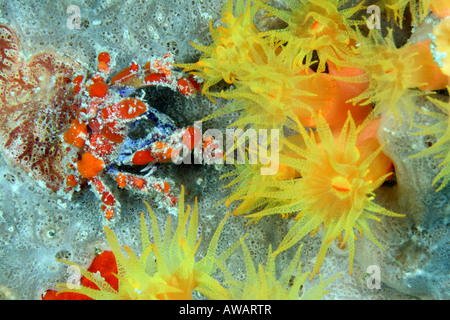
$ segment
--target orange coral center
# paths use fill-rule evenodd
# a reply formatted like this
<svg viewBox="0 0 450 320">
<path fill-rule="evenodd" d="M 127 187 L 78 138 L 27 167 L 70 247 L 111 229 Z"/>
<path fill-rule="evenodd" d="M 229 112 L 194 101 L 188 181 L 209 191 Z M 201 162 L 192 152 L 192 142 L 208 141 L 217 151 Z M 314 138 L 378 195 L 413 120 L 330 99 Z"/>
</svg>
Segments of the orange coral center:
<svg viewBox="0 0 450 320">
<path fill-rule="evenodd" d="M 320 22 L 316 21 L 312 24 L 311 29 L 311 31 L 315 32 L 319 32 L 323 29 L 323 25 Z"/>
<path fill-rule="evenodd" d="M 334 193 L 340 198 L 347 197 L 350 193 L 351 189 L 351 185 L 347 178 L 341 176 L 337 176 L 332 178 L 331 183 L 332 189 L 333 187 L 336 192 Z"/>
<path fill-rule="evenodd" d="M 163 293 L 156 296 L 157 299 L 162 300 L 192 300 L 192 291 L 198 284 L 193 275 L 184 279 L 178 278 L 180 277 L 176 275 L 172 275 L 169 279 L 166 280 L 167 284 L 181 290 L 180 292 Z"/>
</svg>

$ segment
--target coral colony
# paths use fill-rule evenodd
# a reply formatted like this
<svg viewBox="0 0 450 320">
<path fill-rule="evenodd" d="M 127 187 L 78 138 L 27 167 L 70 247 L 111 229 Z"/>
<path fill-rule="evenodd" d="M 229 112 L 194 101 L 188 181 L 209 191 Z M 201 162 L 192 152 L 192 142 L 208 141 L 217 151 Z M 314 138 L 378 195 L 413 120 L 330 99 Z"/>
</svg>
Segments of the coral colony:
<svg viewBox="0 0 450 320">
<path fill-rule="evenodd" d="M 436 136 L 438 142 L 413 157 L 432 155 L 441 160 L 438 174 L 432 183 L 438 193 L 447 190 L 450 177 L 450 155 L 449 103 L 431 97 L 438 90 L 446 90 L 449 83 L 450 69 L 448 40 L 450 4 L 445 0 L 401 1 L 375 1 L 375 5 L 399 28 L 405 28 L 405 16 L 410 16 L 413 24 L 419 24 L 431 11 L 442 20 L 434 29 L 432 40 L 397 45 L 391 29 L 384 35 L 376 28 L 369 28 L 364 1 L 351 6 L 347 0 L 285 0 L 285 7 L 263 1 L 227 0 L 223 6 L 221 24 L 217 27 L 210 25 L 212 41 L 209 45 L 191 44 L 202 53 L 195 63 L 182 63 L 172 54 L 151 58 L 143 67 L 132 60 L 125 70 L 118 71 L 108 52 L 97 52 L 96 70 L 88 70 L 76 61 L 52 52 L 40 53 L 25 60 L 17 34 L 10 26 L 0 25 L 0 127 L 1 147 L 5 157 L 51 190 L 71 199 L 73 193 L 89 186 L 98 198 L 105 234 L 111 250 L 99 253 L 87 270 L 67 260 L 61 261 L 80 269 L 82 277 L 76 286 L 66 283 L 42 293 L 42 299 L 191 299 L 194 291 L 209 299 L 320 299 L 327 293 L 326 288 L 337 276 L 321 281 L 317 286 L 299 295 L 301 284 L 317 275 L 332 243 L 348 248 L 349 274 L 353 271 L 356 239 L 364 237 L 381 247 L 371 226 L 387 216 L 401 220 L 408 212 L 394 212 L 378 204 L 375 192 L 381 185 L 395 176 L 394 166 L 377 137 L 381 115 L 392 115 L 400 124 L 407 114 L 410 126 L 421 129 L 414 134 Z M 172 191 L 176 181 L 154 177 L 157 167 L 170 163 L 190 165 L 192 152 L 194 164 L 234 167 L 221 178 L 231 179 L 227 186 L 232 193 L 220 203 L 227 205 L 238 203 L 232 213 L 255 223 L 272 214 L 292 219 L 293 223 L 277 248 L 268 247 L 266 264 L 255 267 L 244 236 L 222 253 L 215 252 L 228 217 L 226 213 L 210 242 L 205 256 L 199 258 L 197 251 L 200 245 L 197 202 L 192 208 L 184 203 L 184 187 L 178 196 Z M 121 244 L 110 228 L 120 216 L 121 206 L 113 191 L 117 187 L 135 192 L 159 194 L 168 206 L 178 208 L 176 227 L 172 230 L 170 216 L 162 235 L 151 206 L 147 204 L 151 225 L 151 238 L 143 212 L 141 216 L 142 253 L 135 253 L 125 244 Z M 187 127 L 179 128 L 172 118 L 151 106 L 139 92 L 148 87 L 166 87 L 188 99 L 200 93 L 213 102 L 217 99 L 229 100 L 228 104 Z M 300 267 L 301 239 L 317 233 L 323 239 L 313 269 L 303 274 Z M 243 251 L 246 276 L 239 280 L 234 278 L 226 262 L 239 246 Z M 203 132 L 202 123 L 236 112 L 238 118 L 227 130 L 209 129 Z M 299 245 L 292 260 L 280 276 L 276 271 L 277 256 L 295 245 Z M 413 124 L 416 113 L 426 113 L 436 119 L 436 124 L 427 127 Z M 413 99 L 418 96 L 428 96 L 438 111 L 423 110 Z M 282 21 L 283 28 L 260 26 Z M 138 174 L 131 167 L 144 168 Z"/>
</svg>

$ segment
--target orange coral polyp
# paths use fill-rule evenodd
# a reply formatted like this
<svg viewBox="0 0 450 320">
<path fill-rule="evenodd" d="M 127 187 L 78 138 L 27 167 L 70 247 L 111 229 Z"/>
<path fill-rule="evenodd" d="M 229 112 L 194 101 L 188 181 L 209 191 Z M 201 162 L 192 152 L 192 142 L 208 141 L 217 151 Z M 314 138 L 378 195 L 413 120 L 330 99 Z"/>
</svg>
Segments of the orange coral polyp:
<svg viewBox="0 0 450 320">
<path fill-rule="evenodd" d="M 351 9 L 343 10 L 341 8 L 346 1 L 335 0 L 313 1 L 289 1 L 287 4 L 291 10 L 281 10 L 266 4 L 263 0 L 257 1 L 259 5 L 284 21 L 288 24 L 287 28 L 280 30 L 274 30 L 267 32 L 277 39 L 287 42 L 292 41 L 296 41 L 299 45 L 299 58 L 306 58 L 306 64 L 313 60 L 313 52 L 317 53 L 318 61 L 318 72 L 324 72 L 328 61 L 344 66 L 351 66 L 346 57 L 353 55 L 356 50 L 357 37 L 351 27 L 352 21 L 350 18 L 361 9 L 363 2 L 354 5 Z"/>
<path fill-rule="evenodd" d="M 433 30 L 433 35 L 436 37 L 435 42 L 435 49 L 438 54 L 439 52 L 442 57 L 439 57 L 440 61 L 440 65 L 442 72 L 448 76 L 450 76 L 450 43 L 448 35 L 450 31 L 450 18 L 446 18 L 441 21 Z"/>
<path fill-rule="evenodd" d="M 161 300 L 192 300 L 192 292 L 199 283 L 195 279 L 193 272 L 191 275 L 185 278 L 181 278 L 178 274 L 171 275 L 169 279 L 165 279 L 166 283 L 171 287 L 179 289 L 179 291 L 170 292 L 166 292 L 156 295 L 156 299 Z"/>
<path fill-rule="evenodd" d="M 316 73 L 313 77 L 308 80 L 303 82 L 299 82 L 299 84 L 304 90 L 307 85 L 308 92 L 311 92 L 315 96 L 305 96 L 302 100 L 307 104 L 314 107 L 315 110 L 319 110 L 324 114 L 328 114 L 333 108 L 336 98 L 340 94 L 337 90 L 336 80 L 332 79 L 328 74 L 322 73 Z M 304 126 L 315 126 L 315 124 L 310 111 L 300 106 L 293 105 L 292 108 L 297 117 Z M 311 70 L 307 73 L 311 74 L 315 73 Z M 322 93 L 326 91 L 326 95 Z"/>
<path fill-rule="evenodd" d="M 361 131 L 358 136 L 356 144 L 361 159 L 365 159 L 375 152 L 381 147 L 377 136 L 377 132 L 381 118 L 381 116 L 370 121 Z M 380 151 L 368 167 L 368 171 L 366 176 L 366 180 L 371 181 L 378 181 L 378 188 L 385 180 L 379 180 L 381 176 L 387 179 L 393 174 L 393 165 L 392 160 L 381 151 Z"/>
<path fill-rule="evenodd" d="M 359 77 L 365 73 L 364 69 L 348 67 L 338 67 L 329 60 L 327 64 L 329 71 L 327 75 L 335 80 L 335 91 L 337 92 L 333 101 L 332 107 L 327 112 L 323 112 L 325 118 L 330 127 L 331 130 L 339 132 L 347 119 L 348 111 L 350 113 L 356 125 L 361 125 L 373 110 L 372 106 L 366 105 L 354 104 L 348 101 L 364 92 L 370 86 L 368 81 L 353 82 L 351 79 Z"/>
<path fill-rule="evenodd" d="M 311 209 L 311 206 L 317 206 L 316 214 L 321 215 L 326 223 L 330 223 L 334 220 L 338 220 L 341 216 L 346 215 L 351 212 L 355 205 L 358 206 L 358 202 L 362 200 L 373 190 L 370 185 L 370 181 L 366 180 L 366 174 L 367 170 L 361 169 L 357 164 L 359 155 L 356 148 L 352 151 L 346 154 L 340 151 L 336 150 L 330 153 L 329 146 L 322 150 L 322 145 L 318 145 L 319 149 L 316 155 L 307 162 L 301 173 L 304 184 L 302 191 L 304 197 L 310 199 L 311 203 L 306 206 Z M 323 173 L 318 177 L 317 172 Z"/>
<path fill-rule="evenodd" d="M 366 105 L 375 103 L 374 114 L 378 115 L 384 112 L 391 114 L 401 123 L 404 117 L 403 110 L 408 113 L 409 120 L 412 126 L 414 112 L 421 112 L 412 97 L 427 94 L 428 90 L 443 89 L 448 81 L 448 77 L 442 73 L 438 66 L 434 61 L 429 46 L 429 40 L 412 45 L 408 44 L 400 48 L 396 48 L 392 30 L 388 30 L 388 34 L 384 39 L 379 32 L 370 33 L 370 37 L 362 40 L 361 48 L 364 58 L 358 62 L 360 68 L 366 71 L 371 84 L 364 92 L 349 101 L 356 102 Z"/>
</svg>

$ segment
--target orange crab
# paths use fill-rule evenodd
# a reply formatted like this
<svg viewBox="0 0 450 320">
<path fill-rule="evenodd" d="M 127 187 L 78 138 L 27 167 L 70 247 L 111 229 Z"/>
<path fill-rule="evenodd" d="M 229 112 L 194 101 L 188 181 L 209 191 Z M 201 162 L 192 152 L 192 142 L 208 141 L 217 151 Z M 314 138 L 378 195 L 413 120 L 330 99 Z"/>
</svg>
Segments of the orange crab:
<svg viewBox="0 0 450 320">
<path fill-rule="evenodd" d="M 143 192 L 153 189 L 162 194 L 172 207 L 179 200 L 171 194 L 171 181 L 156 178 L 150 175 L 154 168 L 145 176 L 136 175 L 119 170 L 119 166 L 147 165 L 149 168 L 158 163 L 171 162 L 180 155 L 181 147 L 191 152 L 199 141 L 200 133 L 198 129 L 191 127 L 177 130 L 172 120 L 166 115 L 153 108 L 139 98 L 127 97 L 127 91 L 148 86 L 165 86 L 179 91 L 186 96 L 191 96 L 198 91 L 199 86 L 194 79 L 185 77 L 172 71 L 173 56 L 167 53 L 163 59 L 155 59 L 146 64 L 142 72 L 135 62 L 112 77 L 109 84 L 106 79 L 111 69 L 111 59 L 108 53 L 103 52 L 98 55 L 98 71 L 87 82 L 81 74 L 73 78 L 73 91 L 76 96 L 76 102 L 73 107 L 77 115 L 63 135 L 63 140 L 67 144 L 68 158 L 65 164 L 66 176 L 64 191 L 70 193 L 80 189 L 81 185 L 88 183 L 101 201 L 101 209 L 106 219 L 110 220 L 120 212 L 120 205 L 105 181 L 104 175 L 108 174 L 116 180 L 120 188 L 127 188 Z M 143 139 L 133 140 L 128 137 L 130 126 L 139 124 L 140 119 L 151 119 L 154 123 L 152 130 Z"/>
</svg>

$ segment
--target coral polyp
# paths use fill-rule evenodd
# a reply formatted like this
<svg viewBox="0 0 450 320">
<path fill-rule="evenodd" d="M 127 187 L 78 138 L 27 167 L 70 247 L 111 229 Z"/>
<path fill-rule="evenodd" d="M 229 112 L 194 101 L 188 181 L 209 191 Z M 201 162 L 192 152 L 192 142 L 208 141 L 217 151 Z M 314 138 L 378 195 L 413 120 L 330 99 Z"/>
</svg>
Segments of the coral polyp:
<svg viewBox="0 0 450 320">
<path fill-rule="evenodd" d="M 76 293 L 76 300 L 81 295 L 98 300 L 113 300 L 117 299 L 124 300 L 181 300 L 192 299 L 193 290 L 208 296 L 225 295 L 224 289 L 211 275 L 216 269 L 213 259 L 224 261 L 232 254 L 239 244 L 237 243 L 221 254 L 216 257 L 217 244 L 223 227 L 226 221 L 226 216 L 217 228 L 212 238 L 205 256 L 199 260 L 196 254 L 201 240 L 197 240 L 198 224 L 198 211 L 196 202 L 191 213 L 191 207 L 184 208 L 184 190 L 182 189 L 179 204 L 178 220 L 176 229 L 172 231 L 171 218 L 167 220 L 165 232 L 161 235 L 156 217 L 150 206 L 146 204 L 151 218 L 153 242 L 151 242 L 143 213 L 141 215 L 142 252 L 139 258 L 127 245 L 123 247 L 126 254 L 124 254 L 117 238 L 110 228 L 104 227 L 106 236 L 117 265 L 117 275 L 113 275 L 118 279 L 117 288 L 112 287 L 106 280 L 97 274 L 81 269 L 82 275 L 88 280 L 94 283 L 97 288 L 82 286 L 71 288 L 66 284 L 61 285 L 64 289 L 51 294 L 51 298 L 66 297 L 68 293 Z M 70 265 L 75 265 L 68 261 L 63 261 Z"/>
<path fill-rule="evenodd" d="M 441 169 L 432 182 L 432 186 L 438 185 L 436 192 L 440 191 L 447 185 L 450 180 L 450 106 L 448 101 L 446 102 L 435 99 L 429 98 L 438 109 L 438 112 L 426 110 L 425 113 L 437 120 L 436 122 L 430 126 L 418 126 L 421 130 L 413 134 L 418 135 L 430 135 L 436 138 L 437 142 L 420 152 L 410 157 L 413 158 L 424 157 L 433 155 L 435 159 L 441 159 L 438 166 Z"/>
<path fill-rule="evenodd" d="M 384 0 L 377 3 L 381 5 L 383 9 L 386 9 L 388 19 L 394 20 L 401 28 L 403 25 L 403 21 L 405 20 L 405 16 L 409 13 L 405 12 L 408 10 L 412 17 L 413 21 L 417 24 L 421 22 L 427 14 L 431 3 L 440 1 L 426 0 L 413 1 L 409 0 Z"/>
<path fill-rule="evenodd" d="M 345 9 L 343 8 L 350 1 L 344 0 L 310 1 L 304 0 L 288 0 L 286 3 L 290 10 L 281 10 L 274 7 L 276 6 L 263 5 L 264 1 L 257 1 L 265 9 L 270 13 L 277 16 L 288 24 L 287 28 L 279 30 L 275 30 L 267 32 L 284 43 L 295 42 L 298 47 L 297 61 L 301 61 L 305 60 L 306 64 L 314 60 L 313 57 L 316 53 L 318 61 L 317 71 L 321 72 L 325 71 L 327 62 L 331 62 L 336 65 L 349 67 L 353 64 L 348 58 L 356 53 L 358 38 L 353 27 L 363 23 L 361 20 L 351 19 L 357 12 L 361 10 L 363 2 Z"/>
<path fill-rule="evenodd" d="M 204 121 L 230 112 L 242 110 L 249 117 L 242 116 L 235 124 L 240 127 L 251 126 L 256 129 L 271 127 L 280 128 L 286 123 L 286 116 L 294 118 L 297 113 L 308 119 L 312 110 L 317 109 L 320 102 L 314 101 L 315 93 L 305 90 L 312 86 L 311 82 L 316 78 L 313 74 L 308 72 L 308 65 L 296 61 L 298 46 L 293 41 L 285 46 L 281 41 L 270 41 L 260 33 L 253 22 L 253 17 L 257 7 L 249 2 L 238 1 L 234 7 L 232 0 L 225 3 L 221 27 L 215 29 L 211 26 L 211 34 L 215 41 L 208 47 L 193 45 L 203 52 L 198 62 L 191 64 L 180 64 L 184 69 L 205 80 L 201 92 L 208 96 L 215 96 L 237 101 L 205 117 Z M 232 90 L 217 92 L 212 91 L 210 87 L 222 80 L 235 86 Z"/>
<path fill-rule="evenodd" d="M 302 273 L 301 268 L 300 256 L 303 246 L 299 246 L 296 253 L 291 262 L 278 278 L 276 268 L 276 257 L 269 248 L 265 266 L 260 263 L 256 269 L 248 248 L 242 238 L 241 245 L 244 255 L 246 274 L 246 279 L 242 281 L 236 280 L 221 261 L 216 261 L 224 276 L 227 288 L 225 297 L 218 295 L 217 299 L 246 300 L 316 300 L 320 299 L 330 291 L 325 290 L 327 286 L 335 280 L 340 274 L 336 275 L 330 279 L 324 280 L 322 278 L 320 283 L 302 293 L 300 297 L 301 288 L 308 275 L 308 272 Z"/>
<path fill-rule="evenodd" d="M 374 242 L 378 244 L 370 230 L 368 220 L 380 220 L 375 214 L 397 217 L 404 216 L 386 209 L 378 205 L 373 201 L 375 197 L 373 192 L 392 174 L 392 166 L 386 156 L 381 152 L 381 146 L 373 145 L 369 139 L 358 139 L 362 128 L 356 128 L 353 120 L 350 116 L 338 137 L 334 137 L 323 117 L 319 116 L 317 120 L 317 132 L 308 134 L 302 125 L 298 122 L 300 132 L 304 141 L 305 147 L 301 147 L 287 143 L 300 157 L 296 158 L 285 156 L 280 159 L 281 163 L 297 170 L 302 178 L 278 182 L 260 186 L 261 193 L 257 193 L 246 195 L 250 197 L 259 196 L 265 198 L 270 207 L 258 212 L 246 215 L 250 218 L 259 219 L 267 215 L 296 213 L 295 222 L 274 253 L 277 254 L 293 246 L 309 233 L 315 233 L 323 224 L 323 241 L 314 266 L 312 277 L 318 272 L 328 249 L 335 239 L 339 239 L 341 248 L 348 243 L 350 274 L 352 270 L 355 248 L 355 239 L 365 234 Z"/>
<path fill-rule="evenodd" d="M 383 38 L 379 32 L 371 32 L 369 38 L 362 41 L 362 50 L 366 50 L 366 59 L 359 60 L 361 69 L 365 70 L 370 84 L 367 90 L 348 101 L 355 102 L 362 102 L 362 105 L 376 103 L 374 112 L 377 116 L 384 111 L 394 115 L 401 123 L 402 119 L 402 110 L 407 110 L 410 122 L 415 112 L 420 112 L 420 108 L 415 105 L 413 97 L 429 94 L 430 90 L 444 89 L 449 78 L 442 73 L 437 64 L 434 62 L 430 47 L 430 40 L 416 43 L 412 45 L 408 44 L 400 48 L 396 47 L 393 37 L 393 31 L 389 30 L 387 36 Z"/>
<path fill-rule="evenodd" d="M 245 60 L 254 61 L 262 61 L 264 64 L 264 60 L 263 40 L 258 38 L 258 31 L 253 23 L 253 19 L 257 8 L 250 5 L 249 1 L 244 7 L 244 2 L 240 1 L 234 9 L 233 2 L 228 1 L 224 4 L 222 16 L 222 25 L 216 29 L 210 24 L 210 30 L 214 43 L 208 46 L 201 46 L 194 43 L 191 44 L 203 53 L 198 62 L 190 64 L 179 65 L 184 67 L 186 72 L 196 70 L 192 74 L 196 75 L 205 80 L 202 89 L 202 93 L 209 94 L 209 88 L 223 79 L 228 83 L 234 83 L 243 76 L 242 68 L 235 63 L 245 64 Z"/>
</svg>

